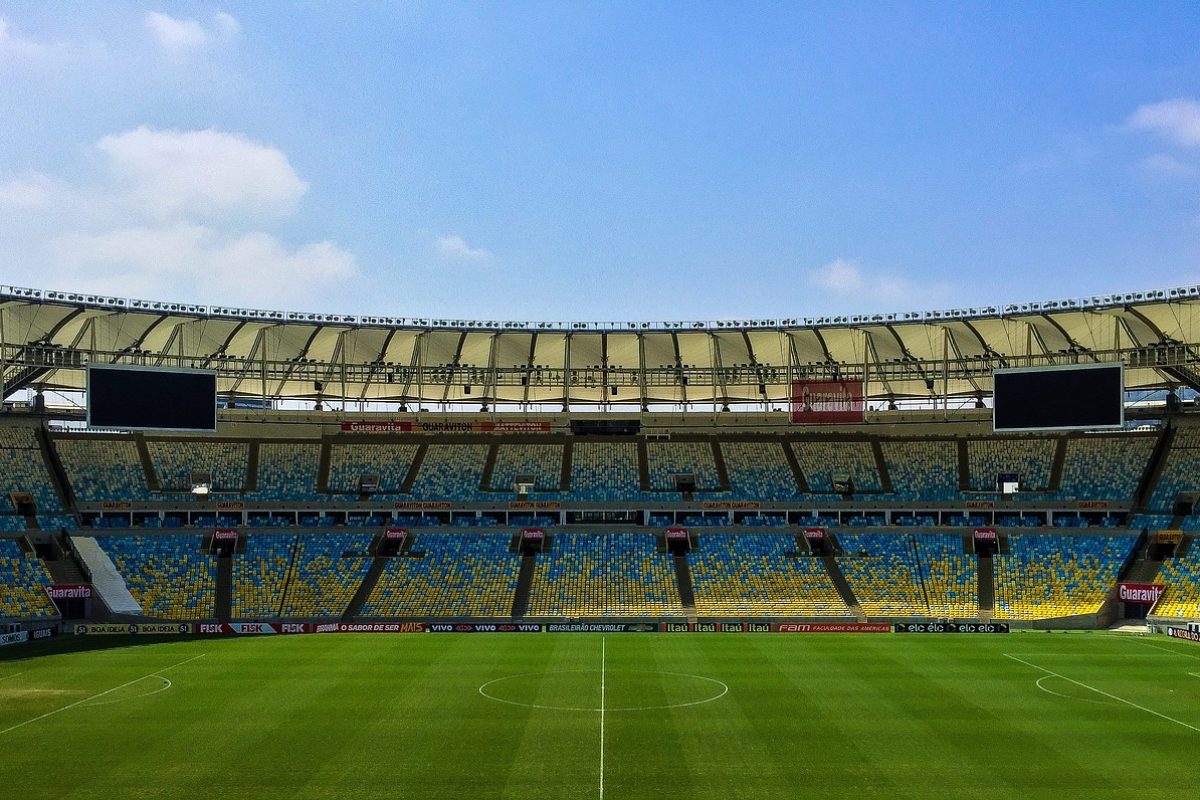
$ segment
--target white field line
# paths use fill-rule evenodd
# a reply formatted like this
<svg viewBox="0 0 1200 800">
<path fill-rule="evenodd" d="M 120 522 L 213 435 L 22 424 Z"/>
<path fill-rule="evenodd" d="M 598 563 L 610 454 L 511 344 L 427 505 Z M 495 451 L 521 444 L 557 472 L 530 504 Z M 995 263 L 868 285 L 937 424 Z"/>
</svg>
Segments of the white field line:
<svg viewBox="0 0 1200 800">
<path fill-rule="evenodd" d="M 604 757 L 605 735 L 605 708 L 606 678 L 606 639 L 602 636 L 602 651 L 600 692 L 601 696 L 600 709 L 600 740 L 599 763 L 599 799 L 604 800 Z"/>
<path fill-rule="evenodd" d="M 1138 704 L 1050 670 L 1010 654 L 1004 653 L 1005 657 L 1079 686 L 1129 706 L 1200 733 L 1200 728 L 1145 707 Z"/>
<path fill-rule="evenodd" d="M 1163 646 L 1147 643 L 1143 643 L 1147 646 L 1170 654 L 1193 659 L 1200 660 L 1200 656 L 1193 654 L 1181 652 L 1171 648 L 1161 647 Z"/>
<path fill-rule="evenodd" d="M 159 677 L 159 673 L 185 665 L 205 656 L 205 653 L 190 658 L 173 665 L 166 667 L 91 696 L 4 729 L 0 731 L 0 735 L 4 734 L 41 720 L 84 704 L 90 701 L 102 697 L 151 677 Z"/>
<path fill-rule="evenodd" d="M 89 708 L 107 705 L 124 703 L 152 696 L 167 691 L 173 687 L 171 680 L 156 674 L 143 680 L 147 680 L 151 677 L 157 678 L 164 682 L 160 687 L 151 691 L 131 697 L 119 697 L 115 699 L 92 703 L 85 706 Z"/>
<path fill-rule="evenodd" d="M 1188 675 L 1200 678 L 1200 673 L 1190 672 L 1189 671 Z"/>
<path fill-rule="evenodd" d="M 24 674 L 23 672 L 14 673 L 1 677 L 0 676 L 0 681 L 2 681 Z"/>
</svg>

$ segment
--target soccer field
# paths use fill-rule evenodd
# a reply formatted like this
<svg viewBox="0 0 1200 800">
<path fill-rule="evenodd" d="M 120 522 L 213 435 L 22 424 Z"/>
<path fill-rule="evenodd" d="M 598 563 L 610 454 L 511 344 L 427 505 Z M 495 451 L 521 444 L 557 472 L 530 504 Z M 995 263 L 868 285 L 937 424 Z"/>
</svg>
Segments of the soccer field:
<svg viewBox="0 0 1200 800">
<path fill-rule="evenodd" d="M 322 635 L 119 644 L 97 638 L 2 653 L 0 673 L 0 785 L 10 798 L 643 798 L 1039 798 L 1194 797 L 1200 737 L 1200 647 L 1160 638 L 1031 633 L 1002 636 L 611 634 Z"/>
</svg>

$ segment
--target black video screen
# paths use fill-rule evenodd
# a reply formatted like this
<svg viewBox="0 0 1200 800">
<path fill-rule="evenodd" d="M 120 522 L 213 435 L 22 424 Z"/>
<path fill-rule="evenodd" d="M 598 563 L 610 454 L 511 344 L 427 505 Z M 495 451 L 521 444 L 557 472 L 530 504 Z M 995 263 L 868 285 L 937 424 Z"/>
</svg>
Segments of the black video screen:
<svg viewBox="0 0 1200 800">
<path fill-rule="evenodd" d="M 105 428 L 216 431 L 216 372 L 165 369 L 89 366 L 88 371 L 87 406 L 89 427 Z"/>
<path fill-rule="evenodd" d="M 1123 370 L 1121 365 L 1089 366 L 1003 371 L 994 372 L 994 430 L 999 431 L 1097 428 L 1115 428 L 1123 426 Z"/>
</svg>

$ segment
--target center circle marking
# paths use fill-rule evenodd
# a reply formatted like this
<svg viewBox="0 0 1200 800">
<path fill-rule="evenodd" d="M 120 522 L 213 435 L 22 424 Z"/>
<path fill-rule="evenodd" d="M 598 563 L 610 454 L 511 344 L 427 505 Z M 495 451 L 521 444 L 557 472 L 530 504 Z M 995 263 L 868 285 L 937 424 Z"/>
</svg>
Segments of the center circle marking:
<svg viewBox="0 0 1200 800">
<path fill-rule="evenodd" d="M 494 685 L 523 678 L 570 674 L 601 674 L 601 669 L 576 669 L 574 670 L 556 670 L 522 673 L 500 677 L 486 682 L 478 687 L 479 694 L 488 699 L 505 704 L 535 709 L 588 712 L 627 712 L 661 710 L 691 707 L 713 702 L 725 696 L 729 691 L 729 686 L 720 680 L 694 674 L 648 670 L 606 670 L 605 675 L 639 674 L 643 675 L 668 676 L 699 681 L 712 685 L 714 693 L 705 698 L 689 702 L 642 706 L 608 706 L 600 707 L 542 704 L 521 702 L 498 696 L 489 691 Z"/>
</svg>

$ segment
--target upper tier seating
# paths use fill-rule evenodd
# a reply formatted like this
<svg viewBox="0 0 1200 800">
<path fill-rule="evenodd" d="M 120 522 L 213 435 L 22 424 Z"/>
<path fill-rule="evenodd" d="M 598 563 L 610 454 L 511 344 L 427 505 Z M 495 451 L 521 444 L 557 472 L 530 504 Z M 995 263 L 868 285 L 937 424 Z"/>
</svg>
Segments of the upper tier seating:
<svg viewBox="0 0 1200 800">
<path fill-rule="evenodd" d="M 813 557 L 785 557 L 785 553 L 798 550 L 795 539 L 792 535 L 769 533 L 744 533 L 734 534 L 708 533 L 697 537 L 696 548 L 689 554 L 697 613 L 702 616 L 848 616 L 849 610 L 843 602 L 821 560 Z"/>
<path fill-rule="evenodd" d="M 740 498 L 754 499 L 766 501 L 796 499 L 800 492 L 794 474 L 783 449 L 785 445 L 780 442 L 723 442 L 721 448 L 733 495 Z"/>
<path fill-rule="evenodd" d="M 1017 439 L 1011 438 L 988 438 L 968 440 L 967 445 L 969 476 L 969 489 L 977 491 L 997 491 L 997 476 L 1002 473 L 1017 473 L 1021 489 L 1038 491 L 1048 489 L 1057 443 L 1055 439 L 1026 437 Z"/>
<path fill-rule="evenodd" d="M 883 441 L 882 450 L 891 483 L 894 499 L 902 500 L 951 501 L 959 498 L 959 467 L 957 442 L 948 440 L 921 440 L 917 441 Z"/>
<path fill-rule="evenodd" d="M 191 478 L 195 471 L 211 475 L 211 492 L 241 492 L 246 487 L 249 446 L 244 442 L 220 442 L 192 439 L 181 441 L 147 441 L 147 447 L 162 491 L 189 492 L 192 488 Z"/>
<path fill-rule="evenodd" d="M 1172 443 L 1148 506 L 1151 511 L 1170 512 L 1179 493 L 1200 491 L 1200 427 L 1179 427 L 1175 433 Z"/>
<path fill-rule="evenodd" d="M 256 490 L 251 495 L 260 500 L 291 500 L 296 501 L 329 499 L 317 491 L 321 447 L 317 444 L 277 443 L 266 442 L 259 446 Z"/>
<path fill-rule="evenodd" d="M 803 440 L 790 443 L 810 490 L 814 492 L 832 492 L 834 480 L 852 479 L 856 491 L 875 492 L 882 490 L 874 452 L 870 441 L 841 441 Z"/>
<path fill-rule="evenodd" d="M 532 476 L 534 480 L 534 490 L 538 492 L 558 492 L 560 487 L 564 454 L 564 446 L 556 444 L 500 444 L 498 448 L 491 478 L 491 488 L 496 491 L 511 492 L 518 476 Z"/>
<path fill-rule="evenodd" d="M 378 493 L 383 494 L 400 493 L 419 448 L 413 444 L 349 444 L 333 443 L 330 449 L 328 488 L 331 492 L 355 493 L 359 490 L 358 480 L 361 475 L 379 475 Z"/>
<path fill-rule="evenodd" d="M 1055 497 L 1064 500 L 1106 500 L 1116 502 L 1127 502 L 1131 500 L 1148 465 L 1156 440 L 1156 436 L 1127 435 L 1080 436 L 1067 439 L 1059 491 Z"/>
<path fill-rule="evenodd" d="M 694 476 L 697 490 L 720 490 L 720 481 L 711 444 L 706 442 L 648 442 L 647 447 L 648 471 L 651 490 L 660 490 L 676 491 L 675 475 L 689 473 Z"/>
<path fill-rule="evenodd" d="M 136 443 L 132 438 L 107 439 L 91 438 L 56 439 L 55 447 L 77 499 L 86 502 L 154 499 L 147 485 Z"/>
<path fill-rule="evenodd" d="M 4 499 L 6 508 L 9 495 L 15 492 L 29 493 L 33 497 L 39 512 L 54 512 L 62 509 L 62 505 L 49 474 L 33 429 L 26 427 L 2 427 L 0 431 L 0 494 Z"/>
<path fill-rule="evenodd" d="M 638 453 L 637 445 L 629 442 L 578 442 L 573 445 L 571 484 L 571 494 L 574 498 L 610 502 L 636 499 L 642 496 L 639 486 Z"/>
<path fill-rule="evenodd" d="M 410 491 L 414 498 L 426 500 L 446 500 L 450 499 L 475 500 L 480 494 L 480 487 L 488 450 L 488 444 L 431 444 L 427 448 L 417 476 Z"/>
</svg>

